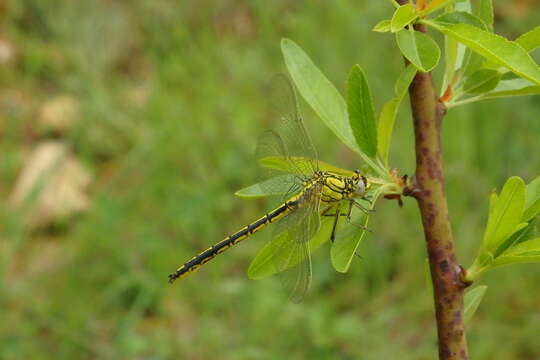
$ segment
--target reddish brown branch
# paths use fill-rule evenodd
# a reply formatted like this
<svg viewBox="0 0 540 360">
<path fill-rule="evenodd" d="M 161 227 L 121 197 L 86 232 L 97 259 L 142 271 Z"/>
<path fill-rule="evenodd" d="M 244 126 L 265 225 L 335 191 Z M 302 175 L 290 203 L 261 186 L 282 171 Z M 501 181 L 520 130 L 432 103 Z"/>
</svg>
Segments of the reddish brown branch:
<svg viewBox="0 0 540 360">
<path fill-rule="evenodd" d="M 433 285 L 438 337 L 439 360 L 447 360 L 468 359 L 468 354 L 463 317 L 464 304 L 463 299 L 465 285 L 461 280 L 461 268 L 456 259 L 451 228 L 449 221 L 447 203 L 445 195 L 441 145 L 440 140 L 441 122 L 446 112 L 444 106 L 439 100 L 434 87 L 431 74 L 418 72 L 409 89 L 410 99 L 414 125 L 416 158 L 416 173 L 413 196 L 417 199 L 422 219 Z M 415 26 L 415 30 L 425 32 L 425 28 L 421 26 Z"/>
</svg>

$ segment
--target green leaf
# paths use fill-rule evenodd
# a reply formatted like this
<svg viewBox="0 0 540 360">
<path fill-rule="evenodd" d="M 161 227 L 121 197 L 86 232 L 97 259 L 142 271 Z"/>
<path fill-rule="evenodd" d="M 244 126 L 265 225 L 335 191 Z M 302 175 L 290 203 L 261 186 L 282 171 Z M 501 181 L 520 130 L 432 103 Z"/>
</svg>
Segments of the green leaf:
<svg viewBox="0 0 540 360">
<path fill-rule="evenodd" d="M 500 256 L 506 252 L 510 248 L 516 245 L 526 241 L 530 240 L 535 237 L 536 233 L 536 229 L 537 221 L 533 220 L 527 224 L 524 228 L 519 230 L 515 232 L 498 247 L 494 253 L 495 258 Z"/>
<path fill-rule="evenodd" d="M 348 87 L 347 98 L 349 119 L 350 125 L 359 147 L 366 155 L 372 158 L 376 157 L 377 147 L 377 131 L 375 123 L 375 117 L 372 98 L 367 80 L 364 73 L 359 65 L 355 65 L 350 72 L 348 80 Z"/>
<path fill-rule="evenodd" d="M 420 12 L 420 16 L 424 16 L 448 5 L 449 5 L 457 0 L 432 0 L 426 7 L 425 9 Z"/>
<path fill-rule="evenodd" d="M 513 246 L 504 253 L 504 256 L 533 256 L 540 255 L 538 252 L 540 252 L 540 238 L 535 238 L 537 239 L 532 239 L 518 244 Z"/>
<path fill-rule="evenodd" d="M 492 214 L 499 197 L 495 190 L 493 190 L 490 196 L 489 209 L 489 217 Z"/>
<path fill-rule="evenodd" d="M 479 28 L 483 30 L 488 30 L 487 26 L 481 19 L 474 15 L 467 12 L 459 11 L 455 11 L 453 12 L 447 13 L 440 16 L 435 19 L 436 22 L 447 25 L 459 24 L 462 23 L 471 25 Z"/>
<path fill-rule="evenodd" d="M 513 79 L 511 80 L 504 80 L 500 81 L 496 88 L 489 92 L 483 95 L 479 100 L 485 99 L 489 99 L 494 98 L 515 96 L 536 95 L 540 94 L 540 86 L 530 82 L 530 81 L 523 79 Z"/>
<path fill-rule="evenodd" d="M 390 146 L 391 142 L 391 138 L 395 121 L 401 100 L 397 98 L 394 98 L 389 101 L 383 105 L 379 116 L 378 127 L 378 151 L 381 158 L 384 164 L 388 164 L 388 159 Z"/>
<path fill-rule="evenodd" d="M 404 30 L 396 33 L 396 39 L 398 46 L 405 58 L 407 58 L 419 71 L 427 72 L 434 68 L 438 63 L 440 56 L 440 50 L 436 42 L 427 35 L 421 32 L 415 31 Z"/>
<path fill-rule="evenodd" d="M 528 221 L 533 218 L 537 216 L 540 211 L 540 176 L 534 180 L 527 185 L 526 192 L 525 209 L 523 215 L 522 221 Z"/>
<path fill-rule="evenodd" d="M 391 20 L 391 32 L 395 32 L 399 31 L 416 19 L 417 16 L 414 4 L 405 4 L 396 9 Z"/>
<path fill-rule="evenodd" d="M 473 7 L 473 14 L 475 15 L 485 23 L 492 32 L 494 16 L 492 0 L 477 0 L 472 3 Z"/>
<path fill-rule="evenodd" d="M 427 24 L 462 43 L 480 55 L 498 64 L 507 68 L 514 73 L 535 83 L 540 85 L 540 69 L 527 52 L 519 45 L 500 36 L 480 29 L 468 24 L 459 24 L 449 25 L 442 23 L 424 20 L 423 23 Z"/>
<path fill-rule="evenodd" d="M 378 23 L 372 28 L 372 31 L 377 32 L 389 32 L 391 28 L 391 20 L 383 20 Z"/>
<path fill-rule="evenodd" d="M 305 170 L 307 175 L 312 175 L 311 172 L 306 172 L 312 167 L 307 163 L 313 161 L 310 159 L 299 157 L 292 157 L 287 158 L 279 156 L 270 156 L 259 159 L 259 165 L 263 167 L 280 171 L 291 173 L 295 173 L 298 169 Z M 328 163 L 319 160 L 318 163 L 319 170 L 332 172 L 333 173 L 346 176 L 353 176 L 354 172 L 334 166 Z M 296 165 L 292 165 L 293 162 Z"/>
<path fill-rule="evenodd" d="M 489 217 L 487 226 L 485 231 L 483 243 L 484 249 L 491 252 L 497 248 L 501 243 L 515 232 L 521 220 L 525 198 L 525 185 L 522 179 L 514 176 L 508 179 L 504 186 L 498 199 Z"/>
<path fill-rule="evenodd" d="M 501 256 L 496 259 L 492 264 L 492 267 L 496 267 L 514 264 L 536 263 L 540 262 L 540 255 L 533 255 L 529 256 Z"/>
<path fill-rule="evenodd" d="M 480 285 L 468 291 L 464 296 L 464 320 L 465 324 L 469 323 L 477 309 L 480 303 L 484 296 L 488 286 L 484 285 Z"/>
<path fill-rule="evenodd" d="M 482 69 L 477 71 L 467 78 L 464 83 L 463 88 L 466 93 L 475 95 L 489 92 L 495 88 L 499 82 L 501 78 L 501 74 L 495 70 L 486 69 Z"/>
<path fill-rule="evenodd" d="M 343 98 L 334 86 L 317 67 L 308 56 L 296 43 L 289 39 L 283 39 L 281 43 L 282 50 L 287 68 L 296 86 L 301 94 L 327 126 L 331 129 L 338 138 L 349 147 L 356 152 L 361 153 L 357 145 L 351 129 L 349 123 L 347 111 L 347 106 Z"/>
<path fill-rule="evenodd" d="M 517 38 L 515 42 L 520 45 L 526 50 L 524 51 L 530 52 L 534 50 L 540 46 L 540 26 L 538 26 L 533 29 Z"/>
<path fill-rule="evenodd" d="M 290 189 L 291 180 L 289 179 L 294 175 L 288 174 L 271 178 L 260 183 L 255 184 L 241 189 L 234 193 L 236 196 L 246 198 L 255 198 L 271 196 L 280 195 L 287 193 Z M 266 189 L 272 189 L 270 192 Z"/>
<path fill-rule="evenodd" d="M 408 91 L 410 85 L 416 74 L 417 70 L 414 66 L 410 66 L 405 67 L 400 74 L 397 79 L 394 87 L 395 93 L 397 98 L 401 98 L 401 99 L 405 96 Z"/>
<path fill-rule="evenodd" d="M 259 280 L 275 274 L 278 269 L 282 268 L 280 261 L 290 261 L 290 259 L 279 259 L 275 258 L 275 254 L 280 252 L 276 250 L 279 249 L 285 241 L 288 241 L 287 232 L 282 232 L 263 247 L 252 261 L 248 269 L 248 277 L 255 280 Z M 310 254 L 314 252 L 324 243 L 329 240 L 332 226 L 331 218 L 327 217 L 321 218 L 321 225 L 320 229 L 309 242 L 309 248 Z M 297 262 L 291 262 L 289 266 L 294 266 Z"/>
<path fill-rule="evenodd" d="M 445 35 L 445 49 L 444 53 L 445 57 L 445 70 L 443 80 L 441 93 L 445 92 L 448 86 L 453 86 L 456 70 L 460 67 L 460 63 L 458 66 L 458 59 L 459 47 L 464 45 L 458 45 L 458 42 L 451 38 Z"/>
<path fill-rule="evenodd" d="M 470 2 L 466 1 L 455 5 L 457 11 L 445 14 L 437 18 L 436 21 L 447 24 L 446 25 L 464 23 L 477 27 L 483 30 L 488 30 L 488 26 L 479 18 L 471 13 L 472 10 L 470 6 Z M 461 74 L 469 75 L 480 68 L 484 60 L 480 55 L 473 53 L 462 44 L 457 47 L 457 56 L 455 69 L 462 69 Z M 457 40 L 451 38 L 453 42 Z M 446 36 L 444 37 L 447 39 L 450 37 Z"/>
<path fill-rule="evenodd" d="M 348 223 L 342 218 L 338 224 L 338 230 L 335 241 L 332 243 L 331 252 L 331 262 L 336 271 L 344 273 L 347 272 L 356 253 L 358 247 L 365 233 L 365 229 L 369 219 L 368 215 L 357 209 L 353 209 L 352 218 L 351 220 L 352 224 Z M 372 204 L 375 204 L 380 191 L 376 191 L 372 197 Z M 374 205 L 370 205 L 366 202 L 362 202 L 363 205 L 372 209 Z"/>
<path fill-rule="evenodd" d="M 387 173 L 387 169 L 383 169 L 361 150 L 357 144 L 349 124 L 347 109 L 347 105 L 338 91 L 316 66 L 305 52 L 295 43 L 291 40 L 287 39 L 283 39 L 281 45 L 287 68 L 296 86 L 301 94 L 322 120 L 345 145 L 360 155 L 363 160 L 376 172 L 382 176 Z"/>
<path fill-rule="evenodd" d="M 407 92 L 408 88 L 414 77 L 417 71 L 415 67 L 409 64 L 402 72 L 396 81 L 395 88 L 396 97 L 384 104 L 379 115 L 378 128 L 377 135 L 378 133 L 378 152 L 384 164 L 388 164 L 388 158 L 395 119 L 402 100 Z"/>
</svg>

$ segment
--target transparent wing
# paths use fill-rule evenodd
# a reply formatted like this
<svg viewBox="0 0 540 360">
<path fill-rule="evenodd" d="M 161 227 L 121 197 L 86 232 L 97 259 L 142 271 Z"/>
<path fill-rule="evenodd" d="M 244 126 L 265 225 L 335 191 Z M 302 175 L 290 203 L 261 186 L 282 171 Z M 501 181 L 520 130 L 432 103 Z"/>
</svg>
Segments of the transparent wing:
<svg viewBox="0 0 540 360">
<path fill-rule="evenodd" d="M 258 177 L 259 185 L 264 192 L 269 193 L 279 193 L 283 194 L 281 198 L 285 199 L 300 191 L 302 187 L 302 183 L 306 177 L 305 175 L 300 173 L 300 169 L 297 168 L 295 164 L 290 161 L 286 151 L 285 145 L 280 135 L 273 130 L 268 130 L 261 134 L 258 140 L 256 154 L 256 159 L 259 160 L 271 157 L 277 157 L 285 159 L 289 173 L 284 175 L 283 172 L 272 168 L 259 166 L 258 171 Z M 279 181 L 266 181 L 269 179 L 279 179 Z"/>
<path fill-rule="evenodd" d="M 320 227 L 319 208 L 319 194 L 313 190 L 313 195 L 310 200 L 306 200 L 306 204 L 281 220 L 275 225 L 274 234 L 277 237 L 282 237 L 281 245 L 276 247 L 272 255 L 272 261 L 282 283 L 290 298 L 294 303 L 298 303 L 302 301 L 311 283 L 311 258 L 309 248 L 309 240 L 313 237 Z"/>
<path fill-rule="evenodd" d="M 264 158 L 273 157 L 281 158 L 289 164 L 287 167 L 290 172 L 299 176 L 300 178 L 310 176 L 318 169 L 317 162 L 317 154 L 315 149 L 303 124 L 295 91 L 290 81 L 286 76 L 279 74 L 274 77 L 268 86 L 269 110 L 275 125 L 273 130 L 265 132 L 259 139 L 256 156 L 259 161 Z"/>
</svg>

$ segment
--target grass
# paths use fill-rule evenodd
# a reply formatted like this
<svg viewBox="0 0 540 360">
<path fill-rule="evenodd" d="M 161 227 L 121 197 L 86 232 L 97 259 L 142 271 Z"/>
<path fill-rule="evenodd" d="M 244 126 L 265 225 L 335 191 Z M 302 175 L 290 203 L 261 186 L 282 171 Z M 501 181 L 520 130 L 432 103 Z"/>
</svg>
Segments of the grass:
<svg viewBox="0 0 540 360">
<path fill-rule="evenodd" d="M 32 231 L 23 226 L 24 213 L 14 213 L 3 200 L 0 204 L 0 359 L 129 358 L 235 359 L 432 359 L 436 349 L 432 308 L 424 274 L 425 249 L 416 204 L 409 199 L 402 210 L 393 202 L 380 201 L 370 226 L 373 230 L 361 244 L 362 259 L 354 262 L 350 272 L 342 276 L 331 269 L 327 247 L 315 254 L 314 283 L 306 301 L 300 306 L 289 303 L 277 279 L 250 282 L 245 275 L 250 261 L 269 237 L 262 233 L 214 260 L 201 271 L 169 287 L 165 276 L 185 260 L 265 212 L 265 202 L 236 199 L 232 192 L 254 182 L 255 172 L 252 155 L 258 133 L 273 122 L 265 113 L 264 83 L 275 73 L 286 71 L 279 50 L 280 37 L 291 37 L 306 50 L 326 75 L 343 91 L 349 68 L 357 62 L 365 68 L 378 107 L 392 96 L 392 85 L 403 64 L 391 37 L 369 31 L 378 20 L 389 17 L 391 9 L 387 2 L 261 1 L 114 2 L 93 0 L 85 2 L 28 0 L 10 3 L 4 18 L 5 35 L 16 49 L 16 59 L 0 69 L 0 101 L 6 105 L 0 121 L 0 195 L 6 199 L 29 152 L 41 138 L 33 126 L 39 106 L 57 94 L 68 94 L 80 102 L 80 122 L 63 138 L 93 175 L 90 210 L 77 219 L 45 231 Z M 448 198 L 458 251 L 464 265 L 469 265 L 483 233 L 490 190 L 514 174 L 531 181 L 540 167 L 538 149 L 540 100 L 534 97 L 491 101 L 451 110 L 443 125 Z M 532 359 L 540 357 L 538 308 L 540 268 L 531 264 L 496 270 L 481 280 L 490 287 L 467 333 L 473 359 Z M 305 105 L 306 122 L 323 160 L 351 169 L 361 166 L 359 159 L 340 144 Z M 390 162 L 404 173 L 414 172 L 413 137 L 406 106 L 396 125 Z M 521 33 L 532 19 L 502 18 L 496 30 L 512 38 Z"/>
</svg>

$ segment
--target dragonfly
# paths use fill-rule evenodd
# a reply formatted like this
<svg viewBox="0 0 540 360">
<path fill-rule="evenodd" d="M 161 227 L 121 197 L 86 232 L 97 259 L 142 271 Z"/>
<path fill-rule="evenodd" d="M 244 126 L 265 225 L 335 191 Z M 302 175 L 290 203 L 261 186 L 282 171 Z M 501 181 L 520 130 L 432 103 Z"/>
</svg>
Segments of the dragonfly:
<svg viewBox="0 0 540 360">
<path fill-rule="evenodd" d="M 169 283 L 194 272 L 218 255 L 270 225 L 274 227 L 273 238 L 281 237 L 282 241 L 273 250 L 271 258 L 275 268 L 292 301 L 297 303 L 302 301 L 310 285 L 312 274 L 309 241 L 319 230 L 322 217 L 333 217 L 330 240 L 335 241 L 339 221 L 343 216 L 351 224 L 351 214 L 354 206 L 364 212 L 369 212 L 357 199 L 367 200 L 366 193 L 370 185 L 369 181 L 359 170 L 343 172 L 324 170 L 320 170 L 317 153 L 303 123 L 295 89 L 286 75 L 277 75 L 272 80 L 270 98 L 273 102 L 271 107 L 277 119 L 275 128 L 265 132 L 259 137 L 256 154 L 259 164 L 277 159 L 282 166 L 276 167 L 268 166 L 263 168 L 265 181 L 257 183 L 264 194 L 280 194 L 280 205 L 244 227 L 190 259 L 169 275 Z M 283 174 L 285 168 L 287 173 Z"/>
</svg>

